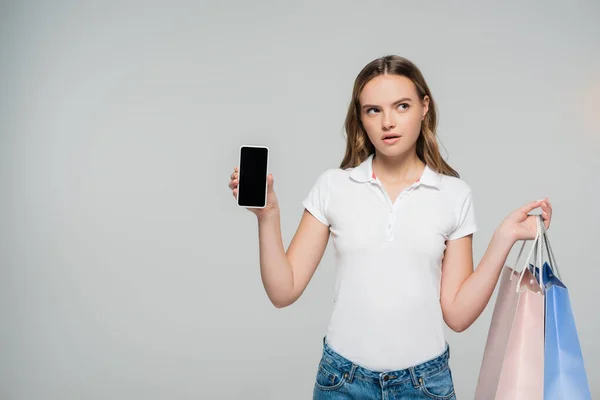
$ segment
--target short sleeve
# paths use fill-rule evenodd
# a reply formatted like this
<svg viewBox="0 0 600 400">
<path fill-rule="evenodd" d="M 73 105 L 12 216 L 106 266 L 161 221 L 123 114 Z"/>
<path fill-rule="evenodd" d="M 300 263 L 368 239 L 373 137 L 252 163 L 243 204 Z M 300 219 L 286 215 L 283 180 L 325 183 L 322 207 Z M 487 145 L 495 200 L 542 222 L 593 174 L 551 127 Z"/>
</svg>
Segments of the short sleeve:
<svg viewBox="0 0 600 400">
<path fill-rule="evenodd" d="M 454 229 L 448 236 L 448 240 L 452 240 L 464 237 L 477 231 L 477 225 L 473 200 L 472 192 L 470 188 L 466 195 L 460 204 L 460 208 L 457 209 L 455 219 L 456 223 Z"/>
<path fill-rule="evenodd" d="M 302 204 L 315 218 L 325 225 L 329 226 L 330 224 L 327 214 L 327 206 L 329 202 L 330 190 L 330 176 L 329 170 L 324 172 L 319 176 Z"/>
</svg>

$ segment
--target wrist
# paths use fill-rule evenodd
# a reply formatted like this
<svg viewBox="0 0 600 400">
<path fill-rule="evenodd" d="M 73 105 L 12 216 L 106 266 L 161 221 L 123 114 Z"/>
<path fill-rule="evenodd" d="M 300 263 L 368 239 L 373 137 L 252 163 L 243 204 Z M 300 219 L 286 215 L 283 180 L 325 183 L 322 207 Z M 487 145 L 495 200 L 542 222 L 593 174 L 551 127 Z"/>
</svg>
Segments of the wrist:
<svg viewBox="0 0 600 400">
<path fill-rule="evenodd" d="M 494 237 L 503 244 L 509 247 L 511 247 L 516 243 L 517 239 L 515 232 L 503 222 L 496 230 L 494 233 Z"/>
<path fill-rule="evenodd" d="M 257 214 L 257 219 L 259 223 L 262 223 L 270 220 L 277 219 L 279 216 L 279 208 L 277 207 L 273 207 L 265 211 L 264 209 L 262 213 Z"/>
</svg>

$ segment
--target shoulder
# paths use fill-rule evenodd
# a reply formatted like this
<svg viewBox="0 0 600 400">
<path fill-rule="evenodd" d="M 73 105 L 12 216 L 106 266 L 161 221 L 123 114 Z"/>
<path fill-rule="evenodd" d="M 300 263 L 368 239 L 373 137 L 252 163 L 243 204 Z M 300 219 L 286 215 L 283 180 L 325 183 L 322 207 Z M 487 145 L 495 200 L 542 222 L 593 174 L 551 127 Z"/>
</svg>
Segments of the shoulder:
<svg viewBox="0 0 600 400">
<path fill-rule="evenodd" d="M 462 199 L 472 194 L 472 189 L 469 183 L 464 180 L 460 178 L 448 175 L 440 174 L 441 178 L 441 187 L 443 192 L 445 192 L 448 196 L 455 197 Z"/>
<path fill-rule="evenodd" d="M 334 167 L 325 169 L 318 173 L 316 177 L 316 184 L 323 186 L 330 186 L 342 181 L 345 181 L 349 177 L 351 169 L 347 169 L 335 168 Z"/>
</svg>

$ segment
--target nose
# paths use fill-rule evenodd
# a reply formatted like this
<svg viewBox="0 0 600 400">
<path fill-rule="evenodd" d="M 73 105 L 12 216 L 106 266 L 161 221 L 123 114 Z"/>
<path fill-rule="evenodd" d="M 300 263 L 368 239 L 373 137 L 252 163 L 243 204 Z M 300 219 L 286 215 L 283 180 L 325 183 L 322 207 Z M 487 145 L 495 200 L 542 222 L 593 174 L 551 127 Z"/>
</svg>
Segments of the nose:
<svg viewBox="0 0 600 400">
<path fill-rule="evenodd" d="M 390 130 L 396 127 L 396 123 L 391 113 L 382 113 L 383 115 L 382 122 L 382 126 L 383 130 Z"/>
</svg>

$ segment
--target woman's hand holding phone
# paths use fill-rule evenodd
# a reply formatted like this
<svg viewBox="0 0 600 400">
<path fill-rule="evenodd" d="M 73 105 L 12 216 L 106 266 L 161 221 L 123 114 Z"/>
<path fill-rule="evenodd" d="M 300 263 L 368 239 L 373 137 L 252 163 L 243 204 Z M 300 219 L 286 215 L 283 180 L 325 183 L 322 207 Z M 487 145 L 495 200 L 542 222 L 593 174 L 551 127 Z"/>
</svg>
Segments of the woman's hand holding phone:
<svg viewBox="0 0 600 400">
<path fill-rule="evenodd" d="M 279 208 L 278 201 L 273 187 L 274 183 L 272 174 L 269 174 L 267 178 L 267 199 L 266 206 L 262 208 L 257 208 L 247 207 L 247 209 L 256 215 L 260 219 L 266 216 L 269 216 L 279 212 Z M 237 201 L 238 189 L 239 171 L 239 167 L 236 166 L 233 173 L 231 174 L 229 183 L 229 187 L 232 191 L 233 196 Z"/>
</svg>

